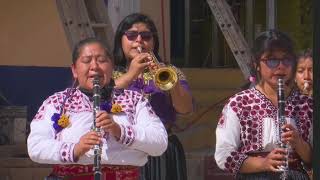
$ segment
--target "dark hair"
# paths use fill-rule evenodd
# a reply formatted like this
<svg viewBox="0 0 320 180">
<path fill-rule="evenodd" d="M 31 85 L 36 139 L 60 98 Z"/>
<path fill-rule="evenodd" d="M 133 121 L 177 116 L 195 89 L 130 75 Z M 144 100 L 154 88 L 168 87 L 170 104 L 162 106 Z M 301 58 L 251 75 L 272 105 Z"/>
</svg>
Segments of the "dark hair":
<svg viewBox="0 0 320 180">
<path fill-rule="evenodd" d="M 253 53 L 254 57 L 252 60 L 252 72 L 251 70 L 252 75 L 259 79 L 260 77 L 260 73 L 259 75 L 257 69 L 260 62 L 260 59 L 263 54 L 266 53 L 272 54 L 272 52 L 280 50 L 286 52 L 292 56 L 294 61 L 292 76 L 295 73 L 297 61 L 296 58 L 294 51 L 294 46 L 293 42 L 290 38 L 289 36 L 282 32 L 274 29 L 260 33 L 258 36 L 255 40 L 253 48 Z"/>
<path fill-rule="evenodd" d="M 309 59 L 313 60 L 313 53 L 312 49 L 308 48 L 309 49 L 306 49 L 302 51 L 298 54 L 297 60 L 299 63 L 300 59 L 304 59 L 311 58 Z"/>
<path fill-rule="evenodd" d="M 72 54 L 72 63 L 75 64 L 83 47 L 89 44 L 93 44 L 96 43 L 102 46 L 105 50 L 105 54 L 113 61 L 113 59 L 109 50 L 108 49 L 106 44 L 101 40 L 97 38 L 91 37 L 84 39 L 80 41 L 74 46 Z"/>
<path fill-rule="evenodd" d="M 134 13 L 125 17 L 119 24 L 115 34 L 113 55 L 116 67 L 117 66 L 121 66 L 125 67 L 127 65 L 127 61 L 124 54 L 122 46 L 122 37 L 127 30 L 131 28 L 133 24 L 140 23 L 144 23 L 152 33 L 153 34 L 154 46 L 153 52 L 158 58 L 159 43 L 159 39 L 156 27 L 153 21 L 147 16 L 143 14 L 139 13 Z"/>
</svg>

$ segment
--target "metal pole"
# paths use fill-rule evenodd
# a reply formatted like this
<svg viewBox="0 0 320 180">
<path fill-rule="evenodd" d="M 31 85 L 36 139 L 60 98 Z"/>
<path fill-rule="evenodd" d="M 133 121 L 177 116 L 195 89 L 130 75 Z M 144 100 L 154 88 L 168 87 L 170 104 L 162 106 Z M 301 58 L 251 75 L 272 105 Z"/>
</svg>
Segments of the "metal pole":
<svg viewBox="0 0 320 180">
<path fill-rule="evenodd" d="M 267 29 L 275 29 L 276 27 L 276 19 L 277 15 L 276 2 L 275 0 L 266 0 L 266 13 L 267 23 L 266 25 Z"/>
<path fill-rule="evenodd" d="M 185 51 L 184 54 L 185 58 L 184 56 L 185 61 L 184 63 L 184 67 L 188 67 L 189 65 L 190 55 L 189 50 L 190 52 L 190 0 L 185 0 L 185 49 L 184 47 Z"/>
<path fill-rule="evenodd" d="M 246 0 L 245 8 L 246 16 L 245 33 L 245 37 L 247 41 L 250 48 L 252 48 L 253 44 L 254 36 L 254 30 L 253 32 L 254 24 L 254 0 Z"/>
<path fill-rule="evenodd" d="M 319 122 L 320 116 L 320 98 L 319 94 L 320 80 L 319 78 L 320 74 L 320 24 L 320 1 L 318 0 L 313 0 L 313 24 L 314 28 L 313 39 L 313 72 L 313 78 L 314 82 L 313 86 L 314 90 L 314 96 L 313 94 L 314 99 L 313 124 L 313 134 L 314 140 L 313 145 L 314 143 L 313 150 L 313 179 L 315 180 L 320 178 L 320 139 L 317 137 L 320 137 L 320 120 Z"/>
</svg>

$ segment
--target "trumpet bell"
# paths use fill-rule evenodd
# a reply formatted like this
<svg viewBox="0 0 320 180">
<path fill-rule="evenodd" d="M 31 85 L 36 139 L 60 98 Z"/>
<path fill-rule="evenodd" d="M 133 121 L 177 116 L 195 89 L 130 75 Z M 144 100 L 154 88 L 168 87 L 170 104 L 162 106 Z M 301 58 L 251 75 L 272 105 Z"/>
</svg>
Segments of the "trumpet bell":
<svg viewBox="0 0 320 180">
<path fill-rule="evenodd" d="M 154 77 L 154 81 L 156 86 L 160 89 L 164 91 L 167 91 L 173 88 L 176 84 L 178 80 L 178 77 L 176 72 L 173 68 L 169 67 L 161 67 L 155 72 Z"/>
<path fill-rule="evenodd" d="M 173 88 L 176 84 L 178 80 L 178 76 L 176 71 L 171 67 L 169 66 L 165 66 L 167 67 L 161 67 L 154 72 L 149 73 L 153 75 L 153 80 L 156 86 L 160 89 L 164 91 L 167 91 Z M 151 56 L 152 60 L 155 64 L 160 65 L 160 64 L 157 58 L 151 50 L 149 53 Z M 142 51 L 142 47 L 138 46 L 140 47 L 137 47 L 137 50 L 140 54 Z"/>
</svg>

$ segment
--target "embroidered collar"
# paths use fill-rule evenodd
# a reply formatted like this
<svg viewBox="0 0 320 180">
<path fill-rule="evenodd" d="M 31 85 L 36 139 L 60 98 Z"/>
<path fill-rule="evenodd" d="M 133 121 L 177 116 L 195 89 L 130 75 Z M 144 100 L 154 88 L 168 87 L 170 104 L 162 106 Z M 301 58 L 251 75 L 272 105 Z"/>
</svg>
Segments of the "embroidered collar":
<svg viewBox="0 0 320 180">
<path fill-rule="evenodd" d="M 143 72 L 142 77 L 139 77 L 135 80 L 133 82 L 130 86 L 130 89 L 140 92 L 145 95 L 149 95 L 160 90 L 154 85 L 153 78 L 152 74 L 149 72 Z M 127 69 L 121 66 L 116 67 L 117 70 L 113 71 L 113 78 L 116 79 L 120 77 L 127 72 Z"/>
<path fill-rule="evenodd" d="M 109 113 L 118 113 L 122 112 L 122 107 L 118 104 L 113 101 L 113 97 L 114 93 L 116 95 L 120 94 L 123 90 L 124 89 L 114 89 L 113 86 L 108 86 L 101 89 L 101 98 L 100 109 L 105 111 Z M 91 99 L 92 101 L 93 93 L 85 89 L 81 88 L 79 88 L 80 91 L 89 97 L 90 101 Z"/>
<path fill-rule="evenodd" d="M 76 90 L 76 88 L 71 88 L 69 89 L 68 89 L 61 105 L 60 112 L 58 113 L 54 113 L 51 117 L 51 121 L 53 121 L 53 129 L 54 127 L 56 133 L 58 133 L 70 125 L 69 115 L 66 115 L 66 110 L 65 105 L 68 99 L 72 98 L 73 95 Z M 101 90 L 101 100 L 100 109 L 105 111 L 109 113 L 119 113 L 123 111 L 121 105 L 118 104 L 114 102 L 112 96 L 121 94 L 124 90 L 125 89 L 115 89 L 107 87 L 106 87 Z M 83 88 L 77 88 L 84 94 L 92 101 L 92 92 L 89 91 Z"/>
<path fill-rule="evenodd" d="M 140 78 L 137 78 L 134 82 L 132 86 L 132 89 L 138 90 L 139 92 L 142 91 L 142 94 L 151 94 L 159 90 L 154 86 L 154 85 L 153 81 L 148 81 L 148 83 L 145 82 L 144 79 Z"/>
<path fill-rule="evenodd" d="M 107 101 L 111 99 L 113 90 L 113 87 L 106 86 L 108 87 L 103 87 L 101 90 L 101 101 Z M 79 90 L 84 94 L 92 101 L 93 99 L 93 92 L 81 87 L 79 87 Z"/>
<path fill-rule="evenodd" d="M 51 118 L 51 121 L 53 121 L 53 128 L 55 129 L 56 133 L 58 133 L 64 128 L 68 127 L 70 124 L 69 116 L 65 114 L 65 104 L 68 98 L 69 99 L 73 95 L 76 89 L 74 88 L 70 88 L 69 90 L 68 88 L 66 95 L 63 100 L 63 102 L 61 106 L 60 112 L 58 113 L 54 113 Z"/>
</svg>

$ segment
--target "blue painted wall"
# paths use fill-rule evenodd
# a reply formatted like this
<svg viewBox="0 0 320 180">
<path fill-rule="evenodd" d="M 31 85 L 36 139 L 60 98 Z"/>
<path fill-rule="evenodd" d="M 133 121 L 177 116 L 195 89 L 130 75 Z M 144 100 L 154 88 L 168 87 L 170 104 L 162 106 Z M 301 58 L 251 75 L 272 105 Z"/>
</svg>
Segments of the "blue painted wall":
<svg viewBox="0 0 320 180">
<path fill-rule="evenodd" d="M 55 92 L 63 90 L 67 87 L 70 87 L 72 84 L 72 75 L 70 67 L 37 67 L 15 66 L 0 66 L 0 95 L 5 97 L 9 101 L 7 102 L 0 96 L 0 105 L 8 105 L 23 106 L 27 106 L 27 118 L 30 122 L 44 100 Z"/>
</svg>

